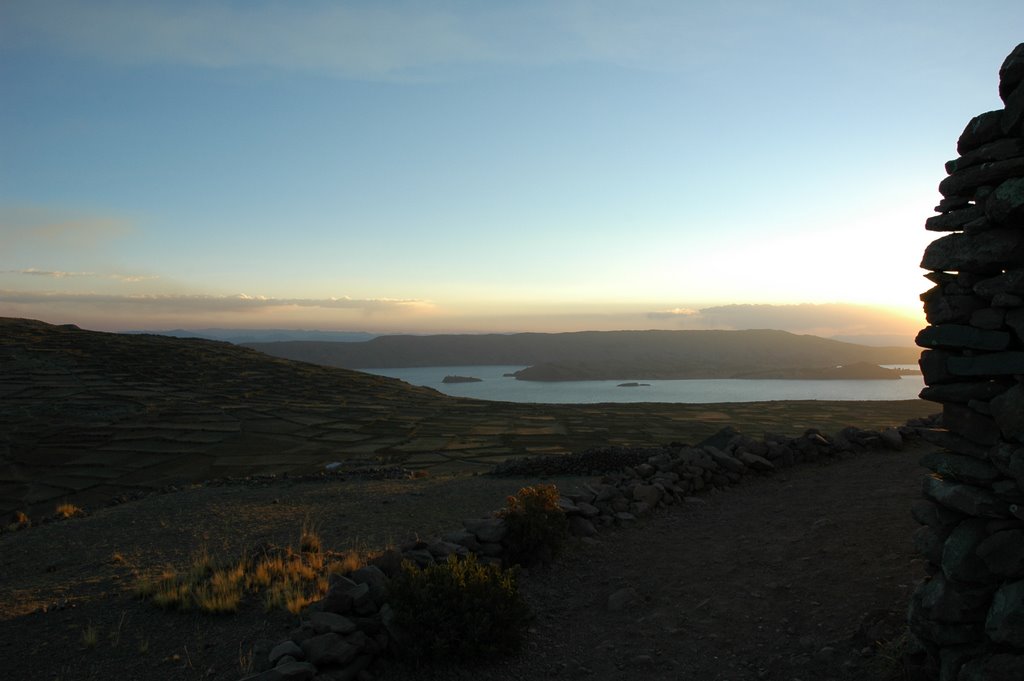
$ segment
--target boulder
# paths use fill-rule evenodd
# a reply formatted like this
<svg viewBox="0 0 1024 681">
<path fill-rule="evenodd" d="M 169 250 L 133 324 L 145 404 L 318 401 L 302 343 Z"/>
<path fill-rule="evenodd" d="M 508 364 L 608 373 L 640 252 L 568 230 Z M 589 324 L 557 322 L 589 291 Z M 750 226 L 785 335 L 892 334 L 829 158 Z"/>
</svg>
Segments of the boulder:
<svg viewBox="0 0 1024 681">
<path fill-rule="evenodd" d="M 338 633 L 326 633 L 303 641 L 301 646 L 306 656 L 307 660 L 318 667 L 328 665 L 343 666 L 356 657 L 357 649 L 342 638 Z"/>
<path fill-rule="evenodd" d="M 1024 648 L 1024 580 L 1006 583 L 996 591 L 985 624 L 985 630 L 989 638 L 995 642 L 1009 644 L 1019 649 Z"/>
</svg>

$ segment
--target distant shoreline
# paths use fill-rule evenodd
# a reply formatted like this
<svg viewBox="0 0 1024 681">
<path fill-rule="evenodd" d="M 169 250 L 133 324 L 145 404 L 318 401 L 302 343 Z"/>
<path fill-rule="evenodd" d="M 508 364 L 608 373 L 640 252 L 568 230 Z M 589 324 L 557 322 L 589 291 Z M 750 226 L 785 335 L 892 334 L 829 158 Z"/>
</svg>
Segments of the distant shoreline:
<svg viewBox="0 0 1024 681">
<path fill-rule="evenodd" d="M 615 380 L 685 380 L 708 379 L 769 380 L 899 380 L 902 376 L 920 373 L 915 370 L 885 368 L 875 364 L 860 362 L 843 366 L 825 367 L 799 367 L 743 370 L 737 371 L 733 368 L 681 367 L 653 367 L 619 362 L 608 365 L 604 364 L 575 362 L 571 363 L 548 363 L 528 367 L 514 373 L 515 380 L 545 382 Z"/>
</svg>

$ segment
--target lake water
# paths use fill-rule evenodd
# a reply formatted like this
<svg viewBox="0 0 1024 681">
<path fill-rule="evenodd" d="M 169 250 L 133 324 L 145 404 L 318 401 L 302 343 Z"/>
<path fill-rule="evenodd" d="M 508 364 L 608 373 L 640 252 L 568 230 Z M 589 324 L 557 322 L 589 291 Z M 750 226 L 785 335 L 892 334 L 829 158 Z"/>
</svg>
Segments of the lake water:
<svg viewBox="0 0 1024 681">
<path fill-rule="evenodd" d="M 425 386 L 449 395 L 485 400 L 534 403 L 668 402 L 685 403 L 747 402 L 782 400 L 815 400 L 842 401 L 915 399 L 924 386 L 921 374 L 904 376 L 898 380 L 761 380 L 727 379 L 636 380 L 651 385 L 640 387 L 617 387 L 622 383 L 634 380 L 545 382 L 521 381 L 502 375 L 525 368 L 521 366 L 449 366 L 378 369 L 363 369 L 364 372 L 396 378 L 418 386 Z M 447 374 L 480 378 L 482 382 L 443 384 L 443 379 Z M 915 365 L 888 365 L 892 367 L 917 369 Z"/>
</svg>

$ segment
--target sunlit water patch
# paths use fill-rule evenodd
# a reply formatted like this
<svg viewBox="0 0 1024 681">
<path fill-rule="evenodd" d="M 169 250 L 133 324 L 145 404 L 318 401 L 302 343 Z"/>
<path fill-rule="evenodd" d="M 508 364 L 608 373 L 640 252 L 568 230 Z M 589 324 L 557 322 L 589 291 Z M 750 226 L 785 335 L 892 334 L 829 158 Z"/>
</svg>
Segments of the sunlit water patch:
<svg viewBox="0 0 1024 681">
<path fill-rule="evenodd" d="M 898 380 L 775 380 L 707 379 L 667 380 L 635 379 L 551 382 L 520 381 L 505 375 L 525 367 L 521 366 L 450 366 L 377 369 L 362 369 L 366 372 L 400 379 L 414 385 L 432 388 L 448 395 L 486 400 L 531 403 L 551 403 L 652 402 L 685 403 L 748 402 L 780 400 L 813 400 L 842 401 L 915 399 L 924 385 L 920 374 L 904 376 Z M 442 383 L 445 376 L 477 377 L 481 382 L 465 383 Z M 643 383 L 638 387 L 621 387 L 620 383 Z M 917 368 L 912 366 L 891 365 L 902 368 Z"/>
</svg>

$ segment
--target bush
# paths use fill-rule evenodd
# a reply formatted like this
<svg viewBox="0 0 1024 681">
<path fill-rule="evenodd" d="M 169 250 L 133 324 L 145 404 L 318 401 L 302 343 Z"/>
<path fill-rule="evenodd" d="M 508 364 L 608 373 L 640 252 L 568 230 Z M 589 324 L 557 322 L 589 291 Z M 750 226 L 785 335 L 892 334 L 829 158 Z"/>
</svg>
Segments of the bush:
<svg viewBox="0 0 1024 681">
<path fill-rule="evenodd" d="M 472 659 L 491 654 L 513 652 L 521 646 L 531 614 L 517 592 L 516 571 L 478 562 L 473 554 L 461 560 L 451 555 L 446 562 L 432 565 L 420 571 L 412 562 L 405 561 L 401 572 L 391 584 L 391 606 L 394 611 L 394 629 L 400 654 L 416 662 L 441 659 L 450 661 Z"/>
<path fill-rule="evenodd" d="M 560 495 L 555 485 L 538 485 L 520 489 L 516 496 L 507 497 L 506 507 L 499 512 L 499 516 L 505 519 L 507 531 L 504 541 L 506 548 L 506 563 L 528 566 L 549 562 L 558 554 L 568 535 L 568 521 L 558 503 Z"/>
</svg>

